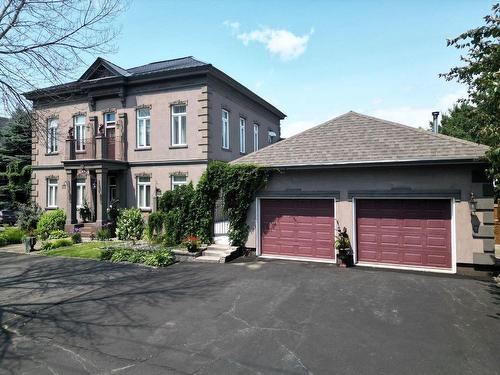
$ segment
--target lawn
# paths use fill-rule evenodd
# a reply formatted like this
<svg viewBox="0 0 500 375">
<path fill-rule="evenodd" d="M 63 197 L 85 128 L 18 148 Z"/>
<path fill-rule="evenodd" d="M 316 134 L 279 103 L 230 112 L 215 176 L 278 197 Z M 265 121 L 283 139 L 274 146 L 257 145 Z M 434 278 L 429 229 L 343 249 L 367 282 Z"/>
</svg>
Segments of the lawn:
<svg viewBox="0 0 500 375">
<path fill-rule="evenodd" d="M 93 242 L 81 243 L 59 248 L 53 250 L 45 251 L 43 255 L 52 256 L 59 256 L 74 257 L 90 259 L 99 259 L 103 248 L 110 246 L 110 242 L 101 242 L 95 241 Z"/>
</svg>

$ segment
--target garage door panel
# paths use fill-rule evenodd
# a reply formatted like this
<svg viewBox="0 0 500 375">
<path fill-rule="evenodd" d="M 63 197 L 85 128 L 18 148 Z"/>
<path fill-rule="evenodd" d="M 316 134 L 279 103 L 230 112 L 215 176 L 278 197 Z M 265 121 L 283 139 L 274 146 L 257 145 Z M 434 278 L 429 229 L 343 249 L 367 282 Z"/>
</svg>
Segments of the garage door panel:
<svg viewBox="0 0 500 375">
<path fill-rule="evenodd" d="M 449 200 L 394 199 L 366 200 L 356 200 L 358 261 L 389 263 L 401 265 L 410 265 L 451 268 L 451 212 Z M 370 226 L 365 225 L 369 222 Z"/>
<path fill-rule="evenodd" d="M 334 205 L 333 200 L 317 199 L 262 199 L 261 204 L 261 251 L 263 255 L 267 254 L 326 259 L 334 259 Z M 278 230 L 268 230 L 272 227 L 279 228 Z"/>
</svg>

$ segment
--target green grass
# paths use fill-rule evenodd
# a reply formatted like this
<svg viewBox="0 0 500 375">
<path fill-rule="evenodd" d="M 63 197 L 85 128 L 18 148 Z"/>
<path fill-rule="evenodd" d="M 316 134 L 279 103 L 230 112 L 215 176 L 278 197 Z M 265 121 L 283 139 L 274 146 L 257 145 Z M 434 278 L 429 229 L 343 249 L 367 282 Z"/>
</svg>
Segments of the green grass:
<svg viewBox="0 0 500 375">
<path fill-rule="evenodd" d="M 53 250 L 45 251 L 43 255 L 52 256 L 56 256 L 75 257 L 89 259 L 95 259 L 99 260 L 103 248 L 109 246 L 111 242 L 106 242 L 92 241 L 94 242 L 89 242 L 58 248 Z"/>
</svg>

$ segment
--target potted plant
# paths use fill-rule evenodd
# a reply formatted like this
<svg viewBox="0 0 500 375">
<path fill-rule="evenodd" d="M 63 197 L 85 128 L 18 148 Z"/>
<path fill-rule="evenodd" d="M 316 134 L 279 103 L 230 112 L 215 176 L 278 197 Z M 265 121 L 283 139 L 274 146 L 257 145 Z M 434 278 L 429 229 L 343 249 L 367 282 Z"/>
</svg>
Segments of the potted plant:
<svg viewBox="0 0 500 375">
<path fill-rule="evenodd" d="M 182 243 L 186 247 L 189 252 L 197 252 L 201 244 L 200 238 L 196 236 L 192 235 L 185 237 Z"/>
<path fill-rule="evenodd" d="M 30 252 L 35 250 L 34 248 L 37 242 L 36 231 L 33 229 L 32 228 L 24 238 L 25 249 L 25 253 L 30 253 Z"/>
<path fill-rule="evenodd" d="M 90 208 L 88 205 L 87 201 L 85 200 L 83 205 L 80 207 L 79 212 L 80 216 L 84 223 L 88 222 L 91 218 L 92 213 L 91 212 Z"/>
<path fill-rule="evenodd" d="M 340 262 L 338 263 L 340 267 L 348 267 L 352 265 L 353 261 L 353 255 L 350 240 L 345 227 L 341 230 L 339 225 L 337 232 L 337 237 L 335 243 L 336 248 L 338 251 L 338 258 Z"/>
</svg>

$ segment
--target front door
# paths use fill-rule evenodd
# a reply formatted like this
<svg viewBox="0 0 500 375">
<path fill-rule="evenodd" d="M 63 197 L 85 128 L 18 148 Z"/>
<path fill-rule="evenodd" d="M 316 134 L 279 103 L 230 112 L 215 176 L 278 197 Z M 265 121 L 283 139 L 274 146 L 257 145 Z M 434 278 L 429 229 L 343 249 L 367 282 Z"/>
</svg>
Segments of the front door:
<svg viewBox="0 0 500 375">
<path fill-rule="evenodd" d="M 105 125 L 106 147 L 106 155 L 107 159 L 115 160 L 115 137 L 116 117 L 116 113 L 105 113 Z"/>
</svg>

